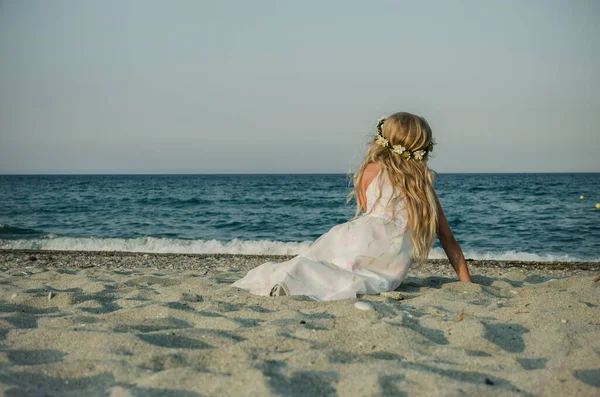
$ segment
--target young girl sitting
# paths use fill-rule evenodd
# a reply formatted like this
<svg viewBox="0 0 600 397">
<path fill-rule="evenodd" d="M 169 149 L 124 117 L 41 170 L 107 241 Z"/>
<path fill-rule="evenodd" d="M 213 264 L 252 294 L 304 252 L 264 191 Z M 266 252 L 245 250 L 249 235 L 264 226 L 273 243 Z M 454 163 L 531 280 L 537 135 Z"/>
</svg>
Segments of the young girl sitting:
<svg viewBox="0 0 600 397">
<path fill-rule="evenodd" d="M 363 162 L 354 178 L 354 194 L 357 204 L 356 217 L 350 221 L 336 226 L 316 240 L 308 250 L 288 261 L 280 263 L 269 262 L 250 270 L 246 276 L 232 285 L 256 294 L 266 296 L 291 295 L 306 295 L 319 301 L 355 298 L 357 294 L 375 294 L 396 289 L 405 278 L 412 263 L 426 261 L 436 233 L 460 281 L 470 282 L 470 275 L 461 249 L 454 238 L 433 187 L 434 178 L 432 172 L 427 166 L 429 155 L 433 149 L 432 131 L 424 118 L 408 113 L 396 113 L 388 117 L 380 119 L 377 124 L 378 133 L 368 149 Z"/>
</svg>

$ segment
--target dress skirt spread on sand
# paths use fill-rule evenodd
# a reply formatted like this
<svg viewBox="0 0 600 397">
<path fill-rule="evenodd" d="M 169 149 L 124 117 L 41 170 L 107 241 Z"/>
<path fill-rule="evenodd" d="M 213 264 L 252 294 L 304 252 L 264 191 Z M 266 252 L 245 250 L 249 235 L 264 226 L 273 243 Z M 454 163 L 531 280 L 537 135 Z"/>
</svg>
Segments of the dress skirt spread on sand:
<svg viewBox="0 0 600 397">
<path fill-rule="evenodd" d="M 287 295 L 305 295 L 318 301 L 335 300 L 353 298 L 358 294 L 375 294 L 396 289 L 406 277 L 411 263 L 412 248 L 407 223 L 406 211 L 402 203 L 394 211 L 388 203 L 394 192 L 381 171 L 370 184 L 366 190 L 367 210 L 363 215 L 346 223 L 335 226 L 315 241 L 308 250 L 288 261 L 279 263 L 269 262 L 250 270 L 245 277 L 237 281 L 232 285 L 258 295 L 269 296 L 272 288 L 277 284 L 281 284 Z M 381 190 L 381 198 L 377 199 Z"/>
</svg>

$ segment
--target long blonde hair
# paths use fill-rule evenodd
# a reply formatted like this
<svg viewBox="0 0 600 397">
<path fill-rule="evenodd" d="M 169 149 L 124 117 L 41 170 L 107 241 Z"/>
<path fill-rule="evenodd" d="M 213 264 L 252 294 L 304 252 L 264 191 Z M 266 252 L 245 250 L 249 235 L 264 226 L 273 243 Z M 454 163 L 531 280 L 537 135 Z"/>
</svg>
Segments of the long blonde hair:
<svg viewBox="0 0 600 397">
<path fill-rule="evenodd" d="M 381 167 L 381 175 L 385 175 L 390 182 L 394 192 L 390 204 L 394 209 L 402 199 L 405 205 L 413 250 L 412 254 L 414 262 L 421 263 L 426 261 L 437 231 L 437 204 L 433 185 L 436 174 L 427 167 L 428 152 L 422 160 L 404 158 L 390 149 L 373 142 L 369 146 L 359 170 L 354 174 L 354 191 L 350 194 L 355 197 L 357 206 L 356 217 L 361 212 L 361 205 L 358 198 L 365 167 L 371 163 L 379 163 Z M 410 152 L 427 149 L 432 141 L 432 132 L 430 126 L 424 118 L 409 113 L 401 112 L 387 117 L 381 128 L 381 135 L 393 146 L 400 145 Z"/>
</svg>

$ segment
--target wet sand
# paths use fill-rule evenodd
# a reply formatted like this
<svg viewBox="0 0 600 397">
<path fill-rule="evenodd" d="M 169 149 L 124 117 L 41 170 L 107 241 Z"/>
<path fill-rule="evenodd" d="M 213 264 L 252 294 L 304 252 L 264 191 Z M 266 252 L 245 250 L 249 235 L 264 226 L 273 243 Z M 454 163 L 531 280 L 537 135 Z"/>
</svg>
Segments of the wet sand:
<svg viewBox="0 0 600 397">
<path fill-rule="evenodd" d="M 459 283 L 447 261 L 435 261 L 412 269 L 407 280 L 398 288 L 403 300 L 380 296 L 365 296 L 352 300 L 319 303 L 304 297 L 261 298 L 229 286 L 249 269 L 265 261 L 286 259 L 290 257 L 223 255 L 192 255 L 92 252 L 0 251 L 0 394 L 15 396 L 426 396 L 438 395 L 593 396 L 600 394 L 600 280 L 600 263 L 468 262 L 476 285 Z M 370 302 L 375 310 L 362 311 L 353 307 L 356 301 Z"/>
</svg>

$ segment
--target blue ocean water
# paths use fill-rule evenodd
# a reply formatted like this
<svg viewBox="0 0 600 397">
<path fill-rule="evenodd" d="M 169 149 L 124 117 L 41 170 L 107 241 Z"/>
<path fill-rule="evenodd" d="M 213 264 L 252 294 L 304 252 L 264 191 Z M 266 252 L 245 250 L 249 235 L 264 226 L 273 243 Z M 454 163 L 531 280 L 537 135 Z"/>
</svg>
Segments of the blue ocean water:
<svg viewBox="0 0 600 397">
<path fill-rule="evenodd" d="M 277 254 L 295 254 L 306 248 L 312 241 L 335 225 L 349 220 L 354 214 L 354 204 L 345 202 L 351 189 L 349 177 L 341 174 L 319 175 L 62 175 L 0 176 L 0 248 L 139 251 L 150 252 Z M 456 237 L 468 258 L 567 261 L 571 260 L 600 261 L 600 210 L 594 207 L 600 200 L 600 174 L 440 174 L 436 182 L 436 189 Z M 432 252 L 432 258 L 443 257 L 443 252 L 437 245 Z"/>
</svg>

